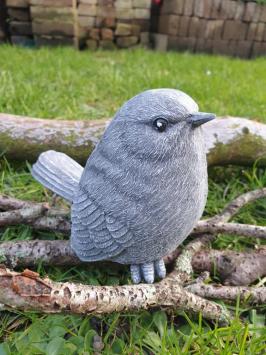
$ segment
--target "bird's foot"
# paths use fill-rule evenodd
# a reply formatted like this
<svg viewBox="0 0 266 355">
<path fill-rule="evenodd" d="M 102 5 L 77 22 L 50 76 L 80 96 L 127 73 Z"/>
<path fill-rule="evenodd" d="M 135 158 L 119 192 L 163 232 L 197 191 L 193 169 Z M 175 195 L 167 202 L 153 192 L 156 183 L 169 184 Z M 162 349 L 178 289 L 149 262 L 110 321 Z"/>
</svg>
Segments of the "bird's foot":
<svg viewBox="0 0 266 355">
<path fill-rule="evenodd" d="M 150 284 L 154 282 L 155 277 L 157 276 L 162 279 L 166 276 L 166 270 L 165 265 L 163 259 L 160 259 L 150 263 L 138 264 L 134 264 L 130 266 L 131 273 L 131 277 L 134 284 L 136 284 L 140 283 L 143 279 L 145 282 Z"/>
</svg>

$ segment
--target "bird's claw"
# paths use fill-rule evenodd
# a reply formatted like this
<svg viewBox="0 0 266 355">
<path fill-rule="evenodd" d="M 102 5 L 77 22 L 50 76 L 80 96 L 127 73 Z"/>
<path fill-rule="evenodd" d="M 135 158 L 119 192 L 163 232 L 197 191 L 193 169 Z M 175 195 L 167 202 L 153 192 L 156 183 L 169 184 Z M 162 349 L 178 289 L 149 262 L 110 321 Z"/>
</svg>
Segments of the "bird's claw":
<svg viewBox="0 0 266 355">
<path fill-rule="evenodd" d="M 146 282 L 150 284 L 154 282 L 155 277 L 157 276 L 162 279 L 166 276 L 166 270 L 165 265 L 163 259 L 160 259 L 153 262 L 141 264 L 134 264 L 130 266 L 131 273 L 131 277 L 134 284 L 136 284 L 140 283 L 142 279 Z"/>
</svg>

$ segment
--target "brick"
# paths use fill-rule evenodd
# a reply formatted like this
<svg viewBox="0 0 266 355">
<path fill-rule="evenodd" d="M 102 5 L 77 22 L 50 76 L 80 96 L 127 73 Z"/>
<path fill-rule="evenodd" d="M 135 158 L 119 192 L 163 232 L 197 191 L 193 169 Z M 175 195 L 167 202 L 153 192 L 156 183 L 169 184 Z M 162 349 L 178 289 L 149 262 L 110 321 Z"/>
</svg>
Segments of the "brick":
<svg viewBox="0 0 266 355">
<path fill-rule="evenodd" d="M 238 42 L 237 41 L 227 40 L 219 40 L 213 42 L 213 54 L 228 55 L 235 55 L 237 49 L 236 48 Z"/>
<path fill-rule="evenodd" d="M 132 4 L 134 8 L 139 8 L 150 9 L 151 7 L 151 0 L 132 0 Z"/>
<path fill-rule="evenodd" d="M 236 54 L 238 57 L 245 58 L 249 58 L 251 56 L 252 48 L 252 41 L 238 41 L 236 49 Z"/>
<path fill-rule="evenodd" d="M 140 31 L 145 32 L 149 31 L 150 29 L 150 20 L 148 19 L 135 19 L 131 22 L 134 23 L 136 25 L 137 25 L 140 27 Z"/>
<path fill-rule="evenodd" d="M 249 25 L 246 39 L 249 40 L 253 41 L 255 38 L 257 30 L 257 24 L 255 23 L 250 23 Z"/>
<path fill-rule="evenodd" d="M 244 15 L 245 9 L 245 5 L 244 3 L 239 1 L 240 2 L 237 2 L 236 10 L 235 13 L 235 17 L 233 17 L 237 20 L 242 20 Z"/>
<path fill-rule="evenodd" d="M 188 34 L 189 37 L 204 37 L 207 20 L 198 18 L 199 17 L 192 17 L 190 21 L 189 29 Z"/>
<path fill-rule="evenodd" d="M 72 8 L 68 7 L 64 7 L 60 8 L 52 7 L 36 6 L 32 6 L 30 10 L 32 19 L 34 20 L 36 18 L 42 20 L 47 20 L 45 19 L 52 20 L 73 21 L 73 16 L 74 16 Z"/>
<path fill-rule="evenodd" d="M 29 0 L 30 5 L 50 6 L 57 7 L 72 7 L 72 0 Z"/>
<path fill-rule="evenodd" d="M 36 44 L 35 43 L 34 39 L 28 36 L 11 36 L 11 42 L 13 45 L 17 45 L 25 47 L 32 47 Z"/>
<path fill-rule="evenodd" d="M 196 36 L 197 38 L 204 37 L 204 35 L 205 33 L 208 20 L 204 19 L 200 19 L 198 26 L 198 30 L 196 34 Z M 188 36 L 191 37 L 193 36 Z"/>
<path fill-rule="evenodd" d="M 212 53 L 213 50 L 213 46 L 214 40 L 209 40 L 202 38 L 198 38 L 195 45 L 195 51 L 197 52 Z"/>
<path fill-rule="evenodd" d="M 106 50 L 112 50 L 116 49 L 116 47 L 115 43 L 111 40 L 101 40 L 99 43 L 99 47 Z"/>
<path fill-rule="evenodd" d="M 221 6 L 222 0 L 213 0 L 212 9 L 210 17 L 212 19 L 219 19 L 220 12 L 221 10 Z"/>
<path fill-rule="evenodd" d="M 140 35 L 140 43 L 144 46 L 148 46 L 150 43 L 150 33 L 148 32 L 141 32 Z"/>
<path fill-rule="evenodd" d="M 2 39 L 6 37 L 6 35 L 3 29 L 0 27 L 0 38 Z"/>
<path fill-rule="evenodd" d="M 24 21 L 29 21 L 30 19 L 30 13 L 28 9 L 24 8 L 8 8 L 8 14 L 11 20 Z"/>
<path fill-rule="evenodd" d="M 86 47 L 91 50 L 93 50 L 97 49 L 98 45 L 98 42 L 97 41 L 92 39 L 88 39 L 86 42 Z"/>
<path fill-rule="evenodd" d="M 97 2 L 99 6 L 108 7 L 113 7 L 116 0 L 98 0 L 98 2 Z M 127 1 L 129 0 L 124 0 Z"/>
<path fill-rule="evenodd" d="M 56 21 L 51 21 L 45 20 L 47 21 L 37 22 L 33 21 L 32 23 L 33 33 L 37 35 L 42 35 L 61 36 L 73 36 L 74 34 L 74 28 L 73 24 Z"/>
<path fill-rule="evenodd" d="M 256 4 L 256 6 L 254 14 L 252 21 L 253 22 L 259 22 L 261 13 L 262 11 L 262 7 L 265 7 L 265 5 L 262 5 Z"/>
<path fill-rule="evenodd" d="M 9 24 L 9 30 L 12 36 L 13 35 L 32 35 L 32 27 L 30 22 L 12 21 Z"/>
<path fill-rule="evenodd" d="M 187 0 L 184 3 L 183 13 L 185 16 L 189 16 L 193 15 L 194 4 L 194 0 Z M 195 0 L 196 1 L 198 0 Z"/>
<path fill-rule="evenodd" d="M 223 25 L 224 27 L 224 21 L 222 20 L 209 20 L 206 25 L 205 36 L 206 39 L 221 39 L 222 35 Z"/>
<path fill-rule="evenodd" d="M 182 16 L 181 18 L 180 16 L 179 26 L 178 30 L 177 35 L 181 37 L 186 37 L 188 33 L 189 26 L 191 18 L 186 16 Z"/>
<path fill-rule="evenodd" d="M 261 12 L 259 21 L 262 22 L 266 22 L 266 6 L 264 5 L 265 6 L 261 6 Z"/>
<path fill-rule="evenodd" d="M 132 46 L 138 43 L 138 37 L 136 36 L 129 36 L 127 37 L 117 37 L 116 42 L 118 47 L 123 48 L 127 48 Z"/>
<path fill-rule="evenodd" d="M 79 0 L 80 5 L 81 4 L 96 5 L 97 5 L 97 0 Z"/>
<path fill-rule="evenodd" d="M 245 4 L 245 10 L 243 18 L 243 21 L 250 22 L 252 21 L 255 13 L 256 8 L 256 4 L 252 2 L 249 2 Z"/>
<path fill-rule="evenodd" d="M 130 9 L 132 8 L 132 0 L 116 0 L 114 5 L 116 9 L 117 8 L 121 8 Z"/>
<path fill-rule="evenodd" d="M 78 18 L 78 22 L 81 27 L 90 28 L 94 27 L 95 23 L 95 17 L 87 16 L 79 16 Z"/>
<path fill-rule="evenodd" d="M 108 17 L 104 18 L 100 17 L 96 17 L 95 20 L 96 27 L 100 27 L 115 28 L 116 24 L 116 19 L 112 17 Z"/>
<path fill-rule="evenodd" d="M 187 37 L 175 37 L 169 36 L 168 43 L 168 49 L 177 50 L 182 50 L 180 51 L 188 50 L 192 52 L 194 51 L 196 44 L 196 40 L 195 38 Z"/>
<path fill-rule="evenodd" d="M 235 39 L 244 40 L 248 29 L 248 25 L 247 24 L 240 21 L 230 20 L 228 20 L 226 21 L 225 22 L 223 35 L 223 39 L 226 40 Z"/>
<path fill-rule="evenodd" d="M 25 8 L 29 7 L 29 0 L 6 0 L 6 6 L 9 7 L 14 7 Z"/>
<path fill-rule="evenodd" d="M 223 0 L 221 4 L 221 18 L 226 19 L 232 19 L 234 18 L 236 13 L 237 3 L 236 1 L 228 0 Z"/>
<path fill-rule="evenodd" d="M 186 0 L 167 0 L 165 1 L 164 1 L 162 6 L 161 9 L 161 14 L 183 14 L 183 9 L 185 1 Z"/>
<path fill-rule="evenodd" d="M 116 9 L 116 15 L 113 17 L 116 17 L 118 19 L 123 19 L 127 20 L 128 19 L 132 19 L 133 17 L 133 9 Z"/>
<path fill-rule="evenodd" d="M 115 31 L 115 35 L 118 36 L 126 36 L 135 35 L 139 35 L 140 31 L 140 26 L 136 25 L 134 25 L 123 23 L 118 23 Z"/>
<path fill-rule="evenodd" d="M 255 37 L 256 42 L 257 41 L 263 41 L 264 36 L 265 24 L 263 23 L 258 23 L 257 25 L 257 29 Z"/>
<path fill-rule="evenodd" d="M 266 53 L 266 43 L 260 42 L 254 42 L 252 52 L 251 54 L 253 58 L 254 57 L 264 55 L 265 57 Z"/>
<path fill-rule="evenodd" d="M 158 51 L 163 52 L 167 51 L 168 47 L 168 36 L 164 34 L 152 34 L 152 40 L 153 48 Z"/>
<path fill-rule="evenodd" d="M 100 38 L 100 29 L 98 28 L 91 28 L 89 31 L 89 37 L 90 39 L 99 40 Z"/>
<path fill-rule="evenodd" d="M 148 9 L 133 9 L 133 17 L 136 19 L 150 19 L 151 13 L 150 15 L 150 10 Z"/>
<path fill-rule="evenodd" d="M 159 33 L 166 34 L 177 35 L 179 24 L 180 18 L 182 17 L 175 15 L 161 15 L 159 19 L 159 25 L 158 27 Z"/>
<path fill-rule="evenodd" d="M 56 37 L 48 36 L 34 36 L 35 43 L 37 47 L 46 46 L 53 46 L 53 47 L 65 45 L 73 45 L 74 43 L 74 39 L 69 37 L 55 36 Z"/>
<path fill-rule="evenodd" d="M 86 16 L 96 16 L 97 12 L 97 6 L 95 5 L 80 4 L 78 8 L 78 14 L 82 16 L 88 15 Z"/>
<path fill-rule="evenodd" d="M 189 29 L 188 33 L 189 37 L 196 37 L 198 31 L 200 19 L 197 17 L 191 17 L 189 28 Z"/>
<path fill-rule="evenodd" d="M 114 35 L 113 31 L 110 29 L 106 28 L 102 28 L 101 31 L 101 36 L 102 40 L 108 40 L 113 41 Z"/>
<path fill-rule="evenodd" d="M 217 40 L 213 42 L 213 54 L 227 54 L 227 49 L 229 45 L 229 40 Z"/>
<path fill-rule="evenodd" d="M 200 1 L 196 1 L 194 7 L 194 15 L 200 17 L 204 18 L 208 18 L 211 16 L 212 8 L 212 0 L 202 0 Z"/>
</svg>

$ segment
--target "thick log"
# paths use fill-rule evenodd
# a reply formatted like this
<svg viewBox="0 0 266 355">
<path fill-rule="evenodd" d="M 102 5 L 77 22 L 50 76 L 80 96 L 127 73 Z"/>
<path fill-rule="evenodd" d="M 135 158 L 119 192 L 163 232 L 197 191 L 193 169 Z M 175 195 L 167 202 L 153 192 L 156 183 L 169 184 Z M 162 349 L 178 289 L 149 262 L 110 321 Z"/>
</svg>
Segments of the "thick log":
<svg viewBox="0 0 266 355">
<path fill-rule="evenodd" d="M 4 152 L 7 158 L 13 160 L 34 162 L 40 153 L 46 150 L 51 149 L 57 150 L 67 154 L 82 164 L 84 164 L 101 136 L 109 120 L 87 121 L 75 121 L 40 119 L 4 114 L 0 114 L 0 153 Z M 227 117 L 225 118 L 219 118 L 208 123 L 202 127 L 205 138 L 207 150 L 209 166 L 230 164 L 243 165 L 253 165 L 258 159 L 258 164 L 266 166 L 266 125 L 261 123 L 242 118 Z"/>
</svg>

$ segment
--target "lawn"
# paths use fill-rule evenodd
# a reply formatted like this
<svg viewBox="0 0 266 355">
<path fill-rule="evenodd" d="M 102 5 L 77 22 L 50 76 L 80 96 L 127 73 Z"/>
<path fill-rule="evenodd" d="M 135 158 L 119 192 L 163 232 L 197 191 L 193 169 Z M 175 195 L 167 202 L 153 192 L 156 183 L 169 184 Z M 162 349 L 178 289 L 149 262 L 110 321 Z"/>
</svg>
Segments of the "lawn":
<svg viewBox="0 0 266 355">
<path fill-rule="evenodd" d="M 0 111 L 28 116 L 77 119 L 102 118 L 111 116 L 126 99 L 148 88 L 165 87 L 178 88 L 190 94 L 199 104 L 201 110 L 214 112 L 218 115 L 244 116 L 266 122 L 266 57 L 250 61 L 211 56 L 170 53 L 157 53 L 143 50 L 106 52 L 77 52 L 70 48 L 47 49 L 33 50 L 0 46 Z M 43 354 L 92 354 L 92 337 L 96 334 L 102 336 L 105 354 L 264 354 L 266 350 L 265 307 L 255 308 L 246 304 L 232 304 L 228 307 L 234 312 L 235 318 L 230 326 L 222 327 L 179 311 L 168 312 L 160 310 L 127 314 L 114 314 L 103 317 L 59 315 L 41 315 L 33 313 L 13 312 L 0 312 L 0 354 L 24 354 L 28 355 Z M 243 192 L 266 185 L 266 171 L 254 166 L 250 168 L 214 168 L 209 171 L 209 194 L 204 216 L 210 216 L 218 212 L 229 200 Z M 48 274 L 55 281 L 75 281 L 91 284 L 122 284 L 130 282 L 127 267 L 108 269 L 88 265 L 80 267 L 45 267 L 40 264 L 36 270 L 43 276 Z M 51 199 L 51 194 L 31 178 L 28 164 L 20 166 L 8 161 L 2 156 L 0 162 L 0 191 L 19 198 L 42 201 Z M 27 239 L 38 238 L 61 239 L 63 235 L 44 232 L 33 232 L 29 227 L 19 226 L 0 231 L 1 240 Z M 266 200 L 261 200 L 244 208 L 234 221 L 266 225 Z M 242 237 L 219 235 L 213 247 L 240 250 L 262 242 Z M 213 280 L 220 282 L 217 275 Z"/>
</svg>

